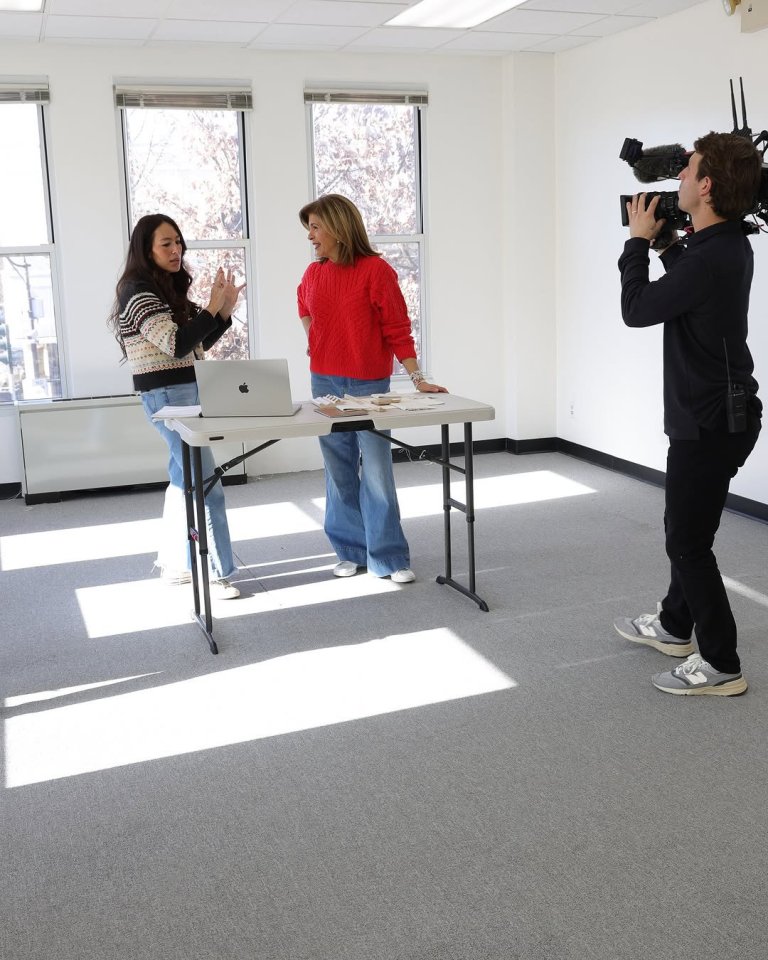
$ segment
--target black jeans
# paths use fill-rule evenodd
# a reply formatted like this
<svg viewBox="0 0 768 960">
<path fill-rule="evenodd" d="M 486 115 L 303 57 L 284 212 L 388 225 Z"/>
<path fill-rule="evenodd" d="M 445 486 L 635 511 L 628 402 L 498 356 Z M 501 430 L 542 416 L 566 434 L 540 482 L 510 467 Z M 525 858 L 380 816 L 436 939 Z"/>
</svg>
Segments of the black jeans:
<svg viewBox="0 0 768 960">
<path fill-rule="evenodd" d="M 689 638 L 694 628 L 701 656 L 720 672 L 736 673 L 740 670 L 735 622 L 712 548 L 731 480 L 752 451 L 760 431 L 760 419 L 750 416 L 747 431 L 736 434 L 703 432 L 699 440 L 670 440 L 665 487 L 665 513 L 666 551 L 671 563 L 671 580 L 667 595 L 663 601 L 660 619 L 663 628 L 676 637 Z"/>
</svg>

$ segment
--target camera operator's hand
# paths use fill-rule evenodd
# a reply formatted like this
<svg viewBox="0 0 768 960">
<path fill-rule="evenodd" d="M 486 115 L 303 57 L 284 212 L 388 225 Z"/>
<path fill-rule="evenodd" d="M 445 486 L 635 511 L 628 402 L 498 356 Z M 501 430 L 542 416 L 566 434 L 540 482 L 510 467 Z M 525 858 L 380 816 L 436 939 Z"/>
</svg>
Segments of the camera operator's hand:
<svg viewBox="0 0 768 960">
<path fill-rule="evenodd" d="M 656 208 L 660 200 L 659 196 L 653 197 L 646 209 L 646 194 L 642 193 L 632 197 L 631 201 L 627 202 L 626 206 L 631 237 L 641 237 L 651 241 L 660 233 L 666 221 L 665 219 L 656 220 L 655 215 Z"/>
<path fill-rule="evenodd" d="M 677 229 L 674 228 L 667 223 L 662 228 L 651 242 L 651 246 L 655 252 L 660 255 L 671 246 L 680 240 Z"/>
</svg>

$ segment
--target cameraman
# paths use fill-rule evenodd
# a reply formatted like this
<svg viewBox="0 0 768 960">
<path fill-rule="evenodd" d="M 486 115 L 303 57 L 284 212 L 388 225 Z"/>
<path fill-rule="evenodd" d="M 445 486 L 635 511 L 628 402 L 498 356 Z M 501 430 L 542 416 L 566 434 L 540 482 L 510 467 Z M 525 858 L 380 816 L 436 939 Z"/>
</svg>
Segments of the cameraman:
<svg viewBox="0 0 768 960">
<path fill-rule="evenodd" d="M 671 563 L 669 591 L 655 613 L 615 620 L 615 628 L 623 637 L 686 660 L 670 671 L 653 676 L 652 683 L 662 691 L 675 694 L 737 695 L 748 689 L 738 660 L 736 626 L 712 548 L 731 480 L 751 453 L 760 432 L 761 406 L 747 342 L 747 317 L 754 256 L 741 221 L 758 196 L 762 159 L 750 141 L 738 135 L 711 133 L 696 141 L 687 167 L 680 172 L 679 208 L 691 216 L 693 231 L 684 246 L 676 237 L 659 253 L 666 272 L 658 281 L 648 281 L 649 246 L 656 241 L 665 222 L 654 220 L 658 196 L 646 208 L 644 193 L 627 202 L 630 234 L 620 258 L 622 316 L 627 327 L 641 327 L 664 323 L 664 422 L 669 441 L 665 489 L 666 551 Z M 743 388 L 742 415 L 728 418 L 729 381 Z M 690 641 L 694 628 L 699 652 Z"/>
</svg>

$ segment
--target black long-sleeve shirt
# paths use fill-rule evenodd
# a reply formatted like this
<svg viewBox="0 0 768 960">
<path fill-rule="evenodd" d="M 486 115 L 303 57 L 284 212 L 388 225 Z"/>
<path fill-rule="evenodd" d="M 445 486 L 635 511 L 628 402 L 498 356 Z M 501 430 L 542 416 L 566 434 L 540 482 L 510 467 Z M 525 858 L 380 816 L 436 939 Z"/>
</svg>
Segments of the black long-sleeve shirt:
<svg viewBox="0 0 768 960">
<path fill-rule="evenodd" d="M 751 409 L 759 415 L 762 406 L 756 396 L 758 385 L 752 374 L 754 365 L 747 343 L 749 298 L 753 272 L 753 251 L 739 220 L 716 223 L 692 234 L 687 242 L 687 249 L 676 243 L 661 255 L 666 274 L 655 282 L 648 279 L 649 241 L 638 237 L 629 239 L 619 260 L 622 316 L 627 327 L 643 327 L 664 323 L 664 421 L 666 434 L 672 439 L 699 439 L 701 429 L 718 432 L 727 430 L 725 403 L 729 371 L 731 382 L 743 385 L 748 394 Z"/>
</svg>

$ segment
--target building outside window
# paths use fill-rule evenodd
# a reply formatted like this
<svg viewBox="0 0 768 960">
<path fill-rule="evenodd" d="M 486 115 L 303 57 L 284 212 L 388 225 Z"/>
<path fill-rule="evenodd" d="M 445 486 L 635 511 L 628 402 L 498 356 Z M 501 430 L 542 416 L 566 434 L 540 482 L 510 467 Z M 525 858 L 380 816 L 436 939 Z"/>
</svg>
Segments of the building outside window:
<svg viewBox="0 0 768 960">
<path fill-rule="evenodd" d="M 188 248 L 185 261 L 194 281 L 189 296 L 204 306 L 217 268 L 221 265 L 233 271 L 238 284 L 251 279 L 248 275 L 250 260 L 244 146 L 245 111 L 251 107 L 251 94 L 245 91 L 138 90 L 117 86 L 116 101 L 121 113 L 128 220 L 129 231 L 146 214 L 165 213 L 178 223 Z M 246 289 L 234 313 L 232 327 L 208 353 L 215 359 L 246 359 L 251 351 Z"/>
<path fill-rule="evenodd" d="M 63 394 L 57 315 L 56 273 L 46 149 L 45 112 L 49 98 L 47 86 L 36 85 L 7 87 L 0 84 L 0 208 L 0 402 L 61 398 Z"/>
<path fill-rule="evenodd" d="M 409 310 L 418 357 L 423 368 L 427 370 L 425 254 L 422 169 L 422 132 L 427 96 L 422 94 L 330 92 L 307 90 L 304 95 L 308 110 L 312 159 L 312 192 L 315 197 L 330 193 L 339 193 L 352 200 L 361 211 L 373 247 L 381 253 L 396 271 Z M 404 373 L 399 363 L 395 363 L 393 374 Z"/>
</svg>

